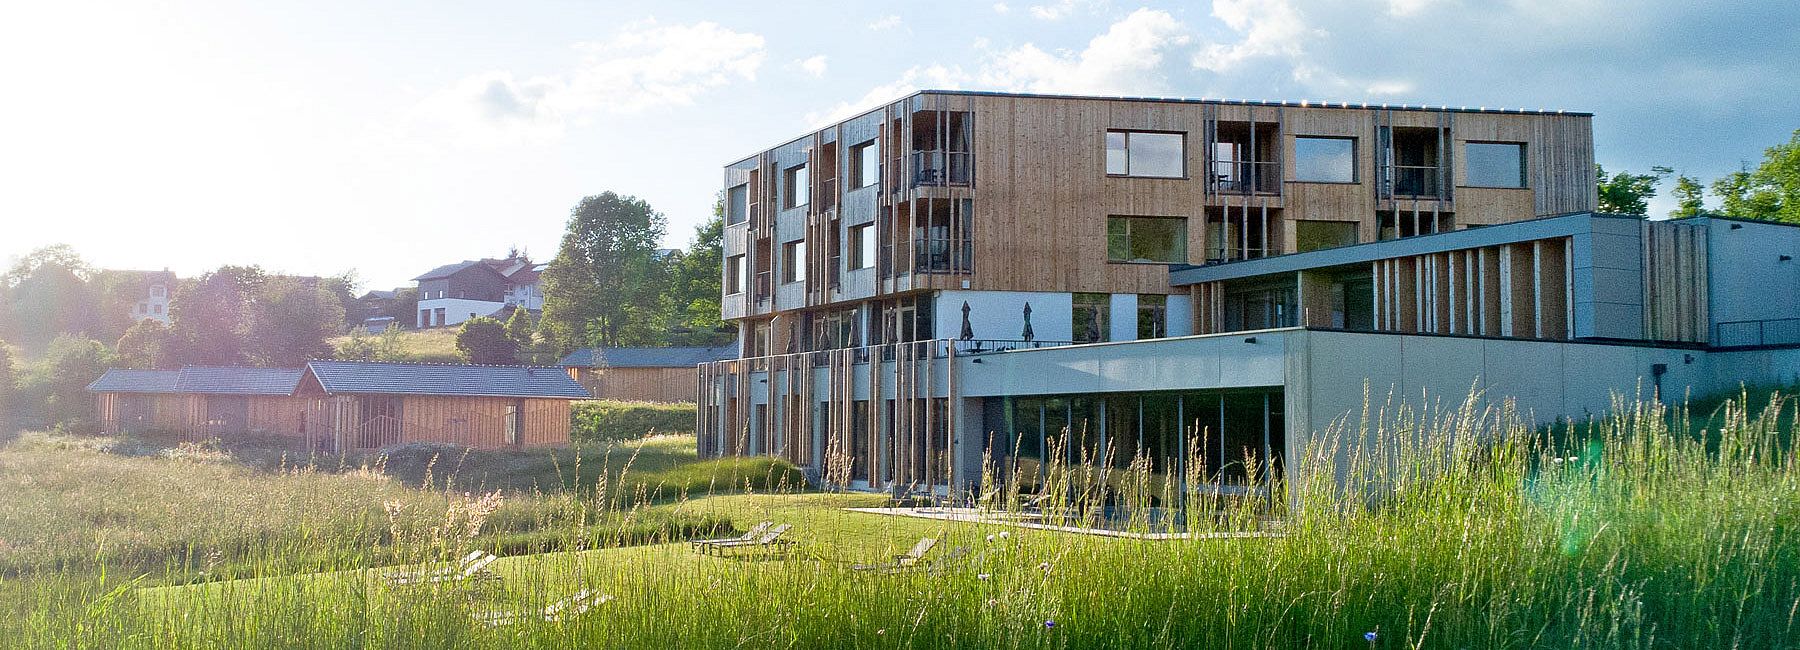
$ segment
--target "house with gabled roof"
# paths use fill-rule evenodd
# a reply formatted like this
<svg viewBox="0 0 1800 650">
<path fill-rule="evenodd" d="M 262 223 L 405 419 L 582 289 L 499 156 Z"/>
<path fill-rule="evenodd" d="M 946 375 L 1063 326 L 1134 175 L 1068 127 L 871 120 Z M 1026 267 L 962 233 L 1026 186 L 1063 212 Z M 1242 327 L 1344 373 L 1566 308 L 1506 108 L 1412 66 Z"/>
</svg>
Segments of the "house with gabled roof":
<svg viewBox="0 0 1800 650">
<path fill-rule="evenodd" d="M 734 344 L 709 347 L 599 347 L 581 348 L 564 357 L 558 364 L 595 398 L 628 401 L 667 402 L 695 402 L 698 365 L 738 357 L 738 345 Z"/>
<path fill-rule="evenodd" d="M 547 268 L 547 264 L 535 264 L 526 256 L 516 252 L 503 259 L 468 260 L 435 268 L 415 278 L 419 293 L 417 328 L 457 325 L 474 317 L 510 313 L 511 308 L 520 307 L 534 311 L 542 309 L 541 273 Z"/>
<path fill-rule="evenodd" d="M 250 434 L 285 436 L 318 451 L 374 449 L 415 442 L 435 442 L 487 448 L 563 445 L 570 441 L 570 401 L 589 398 L 589 394 L 560 367 L 367 362 L 320 360 L 301 368 L 189 367 L 178 370 L 110 370 L 87 388 L 98 395 L 103 430 L 109 433 L 172 432 L 194 439 L 225 438 Z"/>
</svg>

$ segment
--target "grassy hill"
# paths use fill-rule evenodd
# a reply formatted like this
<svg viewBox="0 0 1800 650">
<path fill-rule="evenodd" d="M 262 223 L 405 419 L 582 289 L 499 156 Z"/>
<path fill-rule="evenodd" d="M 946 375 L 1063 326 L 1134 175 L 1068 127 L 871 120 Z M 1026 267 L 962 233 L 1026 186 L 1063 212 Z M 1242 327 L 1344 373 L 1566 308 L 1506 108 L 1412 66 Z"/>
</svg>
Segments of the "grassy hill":
<svg viewBox="0 0 1800 650">
<path fill-rule="evenodd" d="M 392 337 L 393 346 L 391 350 L 383 350 L 389 355 L 383 360 L 453 363 L 464 361 L 454 345 L 458 328 L 447 327 L 418 330 L 401 330 Z M 341 352 L 353 340 L 351 335 L 333 338 L 330 342 L 333 348 Z M 388 338 L 380 335 L 372 335 L 367 338 L 378 347 L 384 345 Z"/>
</svg>

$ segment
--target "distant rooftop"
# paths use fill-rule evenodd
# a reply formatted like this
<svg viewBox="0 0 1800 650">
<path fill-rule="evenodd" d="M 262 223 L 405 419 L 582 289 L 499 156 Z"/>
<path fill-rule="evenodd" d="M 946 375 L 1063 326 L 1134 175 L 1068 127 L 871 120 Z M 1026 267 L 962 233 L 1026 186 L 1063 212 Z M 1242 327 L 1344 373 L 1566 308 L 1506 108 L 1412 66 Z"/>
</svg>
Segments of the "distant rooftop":
<svg viewBox="0 0 1800 650">
<path fill-rule="evenodd" d="M 735 358 L 739 355 L 736 343 L 730 345 L 710 347 L 692 347 L 582 348 L 561 359 L 560 365 L 567 367 L 644 368 L 687 368 L 703 363 Z"/>
<path fill-rule="evenodd" d="M 591 396 L 560 367 L 370 362 L 318 360 L 308 363 L 308 369 L 327 393 L 358 393 L 375 394 L 586 399 Z"/>
</svg>

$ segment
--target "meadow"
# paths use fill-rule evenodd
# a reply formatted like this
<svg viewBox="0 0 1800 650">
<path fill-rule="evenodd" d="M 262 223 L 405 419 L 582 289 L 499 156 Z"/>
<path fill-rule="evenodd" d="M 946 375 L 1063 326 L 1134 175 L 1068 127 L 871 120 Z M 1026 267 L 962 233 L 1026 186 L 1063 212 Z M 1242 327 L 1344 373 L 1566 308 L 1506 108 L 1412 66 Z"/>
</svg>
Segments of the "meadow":
<svg viewBox="0 0 1800 650">
<path fill-rule="evenodd" d="M 915 647 L 1800 648 L 1800 472 L 1791 444 L 1795 404 L 1767 396 L 1723 402 L 1703 413 L 1623 400 L 1609 417 L 1555 431 L 1531 428 L 1503 409 L 1378 407 L 1343 421 L 1294 463 L 1335 470 L 1268 486 L 1276 499 L 1224 499 L 1202 491 L 1185 495 L 1187 539 L 1114 537 L 846 511 L 888 503 L 879 495 L 806 491 L 774 461 L 703 461 L 692 456 L 690 436 L 583 447 L 554 453 L 403 450 L 382 458 L 302 463 L 216 448 L 119 449 L 142 441 L 22 436 L 0 451 L 0 634 L 19 645 L 41 647 Z M 1148 475 L 1087 482 L 1088 467 L 1052 467 L 1050 484 L 1069 488 L 1033 506 L 1088 514 L 1147 494 Z M 766 520 L 794 524 L 790 552 L 735 558 L 696 555 L 683 540 Z M 462 586 L 391 588 L 384 573 L 448 561 L 470 548 L 494 551 L 499 580 Z M 586 588 L 609 598 L 580 615 L 491 627 L 479 621 L 492 612 L 530 612 Z M 898 574 L 853 570 L 852 564 L 889 561 L 923 535 L 941 538 L 941 560 Z M 1021 514 L 1029 496 L 1001 492 L 988 501 L 997 512 Z M 1348 441 L 1374 439 L 1389 453 L 1344 452 Z"/>
</svg>

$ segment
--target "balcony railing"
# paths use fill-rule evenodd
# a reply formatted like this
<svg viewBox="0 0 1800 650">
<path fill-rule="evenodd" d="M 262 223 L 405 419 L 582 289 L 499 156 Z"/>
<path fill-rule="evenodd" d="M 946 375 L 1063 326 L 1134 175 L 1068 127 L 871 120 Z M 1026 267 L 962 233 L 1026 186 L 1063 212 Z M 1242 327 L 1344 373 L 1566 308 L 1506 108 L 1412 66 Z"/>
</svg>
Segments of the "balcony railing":
<svg viewBox="0 0 1800 650">
<path fill-rule="evenodd" d="M 956 240 L 948 238 L 914 238 L 912 242 L 915 255 L 915 272 L 924 273 L 963 273 L 972 271 L 972 248 L 968 240 Z M 959 242 L 961 246 L 952 246 Z"/>
<path fill-rule="evenodd" d="M 1233 194 L 1280 194 L 1281 172 L 1279 162 L 1268 161 L 1216 160 L 1211 163 L 1209 179 L 1210 191 L 1214 193 Z"/>
<path fill-rule="evenodd" d="M 967 186 L 973 183 L 973 154 L 968 152 L 955 152 L 936 150 L 914 151 L 912 160 L 914 171 L 913 186 Z"/>
<path fill-rule="evenodd" d="M 1439 168 L 1435 166 L 1414 166 L 1394 165 L 1389 168 L 1389 196 L 1404 197 L 1437 198 L 1442 195 L 1439 181 Z"/>
<path fill-rule="evenodd" d="M 758 301 L 767 300 L 772 293 L 771 289 L 772 283 L 772 271 L 760 271 L 755 274 L 753 285 L 753 296 Z"/>
<path fill-rule="evenodd" d="M 1715 324 L 1712 344 L 1719 347 L 1745 347 L 1800 344 L 1800 318 L 1753 320 L 1720 322 Z"/>
</svg>

